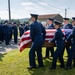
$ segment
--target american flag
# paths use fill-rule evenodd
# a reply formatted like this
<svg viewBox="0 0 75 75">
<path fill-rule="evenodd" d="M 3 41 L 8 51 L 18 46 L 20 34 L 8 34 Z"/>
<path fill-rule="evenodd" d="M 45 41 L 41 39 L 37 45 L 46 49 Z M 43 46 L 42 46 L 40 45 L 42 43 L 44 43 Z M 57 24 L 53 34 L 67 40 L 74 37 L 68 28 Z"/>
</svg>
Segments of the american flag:
<svg viewBox="0 0 75 75">
<path fill-rule="evenodd" d="M 20 39 L 19 46 L 20 52 L 22 52 L 28 45 L 31 41 L 30 34 L 30 30 L 29 30 L 25 32 Z M 47 29 L 46 32 L 46 36 L 45 41 L 47 41 L 48 43 L 48 41 L 53 39 L 56 29 Z M 65 37 L 66 35 L 68 37 L 72 32 L 72 30 L 70 29 L 62 29 L 62 31 Z"/>
</svg>

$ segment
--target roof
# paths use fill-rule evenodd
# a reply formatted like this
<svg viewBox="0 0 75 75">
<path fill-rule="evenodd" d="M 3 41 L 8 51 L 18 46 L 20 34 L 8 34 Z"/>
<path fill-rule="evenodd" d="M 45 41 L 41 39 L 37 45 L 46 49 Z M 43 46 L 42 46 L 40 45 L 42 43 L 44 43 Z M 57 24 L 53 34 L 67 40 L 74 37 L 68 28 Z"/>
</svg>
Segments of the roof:
<svg viewBox="0 0 75 75">
<path fill-rule="evenodd" d="M 57 16 L 58 15 L 60 14 L 48 14 L 46 15 L 39 15 L 38 18 L 40 19 L 43 18 L 41 19 L 45 18 L 43 19 L 48 18 L 53 18 Z"/>
</svg>

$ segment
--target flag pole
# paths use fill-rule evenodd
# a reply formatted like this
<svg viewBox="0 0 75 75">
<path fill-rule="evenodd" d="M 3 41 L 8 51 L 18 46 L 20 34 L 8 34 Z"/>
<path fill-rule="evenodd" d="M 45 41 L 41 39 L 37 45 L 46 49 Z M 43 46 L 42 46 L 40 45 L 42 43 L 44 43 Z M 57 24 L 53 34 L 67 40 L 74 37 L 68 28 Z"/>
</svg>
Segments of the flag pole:
<svg viewBox="0 0 75 75">
<path fill-rule="evenodd" d="M 11 15 L 10 4 L 10 0 L 8 0 L 8 8 L 9 18 L 9 22 L 11 22 Z"/>
</svg>

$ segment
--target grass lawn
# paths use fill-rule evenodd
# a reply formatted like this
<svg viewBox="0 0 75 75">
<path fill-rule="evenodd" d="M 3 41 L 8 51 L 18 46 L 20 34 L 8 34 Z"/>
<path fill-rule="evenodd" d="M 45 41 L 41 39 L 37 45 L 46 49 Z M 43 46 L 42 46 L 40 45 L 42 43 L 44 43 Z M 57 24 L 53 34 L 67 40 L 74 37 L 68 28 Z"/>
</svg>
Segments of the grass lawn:
<svg viewBox="0 0 75 75">
<path fill-rule="evenodd" d="M 60 68 L 59 64 L 60 65 L 58 60 L 57 64 L 57 69 L 55 70 L 50 70 L 49 68 L 51 65 L 52 60 L 50 59 L 43 60 L 44 62 L 45 67 L 43 68 L 36 69 L 30 70 L 27 69 L 28 65 L 29 67 L 29 62 L 28 57 L 29 49 L 25 49 L 21 54 L 19 51 L 20 50 L 15 50 L 4 54 L 0 54 L 0 75 L 75 75 L 75 68 L 71 68 L 73 69 L 67 71 L 63 69 L 60 69 Z M 45 48 L 43 48 L 43 57 L 45 54 Z M 66 63 L 66 57 L 64 59 Z M 66 55 L 66 53 L 64 54 Z"/>
</svg>

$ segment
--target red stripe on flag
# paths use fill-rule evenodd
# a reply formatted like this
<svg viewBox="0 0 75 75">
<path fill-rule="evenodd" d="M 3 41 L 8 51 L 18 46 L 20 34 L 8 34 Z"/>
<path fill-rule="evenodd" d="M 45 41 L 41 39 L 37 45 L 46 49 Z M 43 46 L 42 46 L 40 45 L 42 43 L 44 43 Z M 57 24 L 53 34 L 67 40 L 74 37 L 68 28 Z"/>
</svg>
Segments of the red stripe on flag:
<svg viewBox="0 0 75 75">
<path fill-rule="evenodd" d="M 21 47 L 20 48 L 20 52 L 21 52 L 27 47 L 29 43 L 25 44 Z"/>
</svg>

